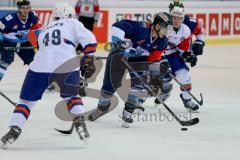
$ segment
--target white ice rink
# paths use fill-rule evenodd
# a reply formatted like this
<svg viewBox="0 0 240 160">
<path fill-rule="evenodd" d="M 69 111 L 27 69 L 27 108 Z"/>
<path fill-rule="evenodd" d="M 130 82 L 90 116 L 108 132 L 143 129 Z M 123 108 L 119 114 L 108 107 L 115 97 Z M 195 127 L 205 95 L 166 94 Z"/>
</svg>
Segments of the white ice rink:
<svg viewBox="0 0 240 160">
<path fill-rule="evenodd" d="M 134 124 L 128 129 L 122 128 L 119 116 L 122 112 L 123 102 L 114 111 L 95 122 L 87 122 L 90 134 L 89 145 L 87 146 L 79 140 L 76 134 L 68 136 L 60 135 L 53 130 L 54 128 L 67 129 L 69 128 L 70 123 L 59 120 L 54 113 L 55 104 L 60 100 L 57 93 L 46 93 L 43 98 L 34 108 L 20 138 L 6 150 L 0 150 L 0 160 L 96 160 L 178 160 L 238 160 L 240 156 L 240 54 L 240 45 L 214 45 L 212 46 L 206 46 L 204 55 L 200 58 L 197 67 L 191 69 L 193 85 L 193 93 L 198 96 L 198 93 L 202 92 L 204 97 L 204 104 L 200 109 L 200 113 L 196 113 L 191 117 L 200 117 L 200 124 L 188 128 L 188 131 L 181 131 L 180 125 L 175 121 L 150 121 L 146 122 L 144 118 Z M 16 101 L 18 97 L 27 68 L 22 66 L 22 64 L 17 57 L 15 62 L 9 69 L 6 75 L 0 85 L 0 90 L 11 98 Z M 4 135 L 8 130 L 7 126 L 12 112 L 14 108 L 4 99 L 0 96 L 0 136 Z M 176 112 L 186 112 L 178 95 L 179 87 L 175 83 L 171 98 L 166 103 Z M 152 97 L 143 105 L 146 109 L 146 114 L 157 113 L 163 106 L 154 106 Z M 83 98 L 87 108 L 95 108 L 98 100 L 90 98 Z M 102 81 L 103 75 L 102 72 L 95 84 L 90 84 L 89 87 L 100 88 Z"/>
</svg>

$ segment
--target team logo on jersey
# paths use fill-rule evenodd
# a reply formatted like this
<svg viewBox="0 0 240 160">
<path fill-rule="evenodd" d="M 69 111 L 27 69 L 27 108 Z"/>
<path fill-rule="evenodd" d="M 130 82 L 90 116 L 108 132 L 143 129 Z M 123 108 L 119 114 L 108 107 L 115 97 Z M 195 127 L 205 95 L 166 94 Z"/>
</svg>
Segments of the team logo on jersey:
<svg viewBox="0 0 240 160">
<path fill-rule="evenodd" d="M 18 29 L 18 25 L 14 25 L 16 26 L 12 26 L 14 27 L 11 29 L 16 30 Z"/>
<path fill-rule="evenodd" d="M 9 20 L 13 19 L 13 17 L 10 13 L 9 15 L 5 17 L 6 21 L 11 21 Z"/>
<path fill-rule="evenodd" d="M 26 28 L 26 25 L 23 25 L 22 28 Z"/>
<path fill-rule="evenodd" d="M 141 47 L 139 45 L 135 50 L 135 55 L 140 56 L 148 56 L 149 54 L 149 52 Z"/>
</svg>

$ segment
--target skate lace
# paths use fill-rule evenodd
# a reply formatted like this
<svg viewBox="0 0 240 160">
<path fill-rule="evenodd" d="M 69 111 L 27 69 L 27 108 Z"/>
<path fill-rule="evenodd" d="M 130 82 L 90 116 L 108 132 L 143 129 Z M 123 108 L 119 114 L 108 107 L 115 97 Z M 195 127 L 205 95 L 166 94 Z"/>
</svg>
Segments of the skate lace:
<svg viewBox="0 0 240 160">
<path fill-rule="evenodd" d="M 108 111 L 102 111 L 98 109 L 96 111 L 91 114 L 93 118 L 93 119 L 97 119 L 101 116 L 107 112 Z"/>
</svg>

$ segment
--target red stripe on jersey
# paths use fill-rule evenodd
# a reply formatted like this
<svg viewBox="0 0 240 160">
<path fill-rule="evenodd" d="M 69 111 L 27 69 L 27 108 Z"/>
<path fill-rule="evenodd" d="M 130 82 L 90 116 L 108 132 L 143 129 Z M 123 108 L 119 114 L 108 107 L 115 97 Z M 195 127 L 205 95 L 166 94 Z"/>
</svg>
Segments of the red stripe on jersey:
<svg viewBox="0 0 240 160">
<path fill-rule="evenodd" d="M 29 29 L 33 30 L 36 30 L 42 27 L 42 25 L 40 24 L 36 24 L 34 25 Z"/>
<path fill-rule="evenodd" d="M 191 37 L 191 36 L 187 38 L 182 41 L 177 47 L 182 50 L 184 51 L 188 51 L 190 47 Z"/>
<path fill-rule="evenodd" d="M 194 30 L 192 34 L 197 35 L 202 34 L 203 33 L 202 28 L 199 23 L 200 22 L 197 22 Z"/>
<path fill-rule="evenodd" d="M 151 52 L 147 59 L 149 63 L 150 62 L 158 61 L 162 58 L 161 57 L 165 50 L 156 50 L 152 52 Z"/>
<path fill-rule="evenodd" d="M 87 54 L 91 52 L 91 53 L 96 51 L 96 46 L 88 46 L 90 47 L 86 47 L 83 52 L 85 54 Z"/>
</svg>

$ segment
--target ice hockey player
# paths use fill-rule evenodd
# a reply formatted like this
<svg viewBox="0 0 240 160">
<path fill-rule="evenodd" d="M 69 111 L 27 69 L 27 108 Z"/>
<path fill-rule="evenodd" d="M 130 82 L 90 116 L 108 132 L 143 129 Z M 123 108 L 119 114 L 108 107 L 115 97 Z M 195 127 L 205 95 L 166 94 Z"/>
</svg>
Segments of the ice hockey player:
<svg viewBox="0 0 240 160">
<path fill-rule="evenodd" d="M 20 96 L 20 100 L 15 109 L 12 115 L 9 127 L 10 127 L 10 131 L 6 135 L 0 138 L 5 148 L 7 144 L 12 143 L 20 136 L 25 123 L 29 117 L 31 110 L 37 101 L 41 99 L 44 91 L 49 86 L 49 77 L 53 74 L 60 76 L 63 75 L 67 75 L 67 78 L 65 79 L 66 85 L 79 85 L 79 69 L 77 68 L 72 71 L 66 71 L 63 73 L 52 73 L 61 65 L 70 60 L 77 57 L 75 50 L 76 43 L 80 43 L 84 48 L 84 55 L 82 59 L 83 65 L 87 65 L 91 68 L 93 64 L 93 54 L 96 48 L 96 37 L 88 30 L 75 17 L 75 12 L 74 8 L 64 3 L 58 3 L 53 11 L 53 22 L 43 28 L 38 38 L 39 50 L 32 63 L 31 63 L 23 84 Z M 83 117 L 79 115 L 85 111 L 81 98 L 78 94 L 78 90 L 73 90 L 66 92 L 64 89 L 60 88 L 61 97 L 65 99 L 69 112 L 75 117 L 73 121 L 74 121 L 75 128 L 81 139 L 90 137 L 89 136 Z M 83 131 L 85 135 L 80 135 Z M 87 74 L 91 74 L 89 70 Z"/>
<path fill-rule="evenodd" d="M 194 55 L 199 56 L 203 54 L 203 49 L 205 45 L 205 38 L 204 29 L 197 20 L 185 14 L 183 23 L 189 27 L 192 35 L 195 35 L 195 39 L 196 39 L 190 48 Z M 159 97 L 163 101 L 164 101 L 169 97 L 171 89 L 168 88 L 172 87 L 172 85 L 168 79 L 170 78 L 166 77 L 166 83 L 162 84 L 165 86 L 166 90 L 163 90 L 163 94 Z M 171 0 L 170 4 L 169 5 L 169 9 L 170 13 L 175 6 L 182 8 L 184 8 L 184 6 L 182 2 L 182 0 Z M 156 99 L 155 98 L 155 103 L 159 104 L 160 102 Z M 194 57 L 195 61 L 197 62 L 197 57 Z"/>
<path fill-rule="evenodd" d="M 190 52 L 189 53 L 189 49 L 191 41 L 191 31 L 187 25 L 183 24 L 183 22 L 185 14 L 184 12 L 184 8 L 183 8 L 176 6 L 171 10 L 172 25 L 169 25 L 167 35 L 169 43 L 170 44 L 168 48 L 165 53 L 165 55 L 171 68 L 171 72 L 176 76 L 183 85 L 184 86 L 181 86 L 182 93 L 180 95 L 184 105 L 187 109 L 193 110 L 198 110 L 199 106 L 196 104 L 191 100 L 191 96 L 185 91 L 182 89 L 184 88 L 189 91 L 192 89 L 191 78 L 188 67 L 185 62 L 189 62 L 192 66 L 196 65 L 196 55 Z"/>
<path fill-rule="evenodd" d="M 108 57 L 106 65 L 103 83 L 101 90 L 101 93 L 98 104 L 98 110 L 90 115 L 89 119 L 93 121 L 97 119 L 101 116 L 108 112 L 109 107 L 111 102 L 111 97 L 115 92 L 121 85 L 124 73 L 125 73 L 126 69 L 125 65 L 122 63 L 121 58 L 126 56 L 128 60 L 127 60 L 136 71 L 143 80 L 146 81 L 146 75 L 149 69 L 151 73 L 151 79 L 152 83 L 156 82 L 160 75 L 160 64 L 159 62 L 162 55 L 167 47 L 168 43 L 167 37 L 165 35 L 167 32 L 167 27 L 169 23 L 169 19 L 164 13 L 160 13 L 155 16 L 152 26 L 146 27 L 144 22 L 139 22 L 128 20 L 122 20 L 113 24 L 111 29 L 112 37 L 112 42 L 118 46 L 121 44 L 126 44 L 123 39 L 129 39 L 132 43 L 132 48 L 127 50 L 123 47 L 113 47 Z M 131 116 L 135 109 L 141 105 L 144 101 L 143 97 L 139 97 L 139 94 L 148 95 L 146 88 L 143 87 L 138 79 L 129 70 L 131 78 L 131 87 L 127 102 L 126 101 L 122 119 L 126 122 L 132 123 L 132 120 Z M 154 84 L 159 84 L 158 82 Z"/>
<path fill-rule="evenodd" d="M 38 22 L 38 15 L 33 11 L 31 9 L 30 1 L 26 0 L 18 0 L 16 4 L 17 4 L 18 11 L 14 13 L 8 15 L 0 19 L 0 56 L 1 54 L 0 63 L 0 82 L 3 77 L 8 67 L 14 60 L 14 53 L 15 51 L 22 60 L 23 60 L 24 64 L 28 64 L 29 65 L 32 61 L 34 57 L 35 54 L 34 49 L 20 49 L 16 50 L 12 49 L 5 49 L 5 47 L 30 47 L 31 45 L 28 39 L 28 36 L 29 30 L 38 30 L 41 26 Z"/>
</svg>

